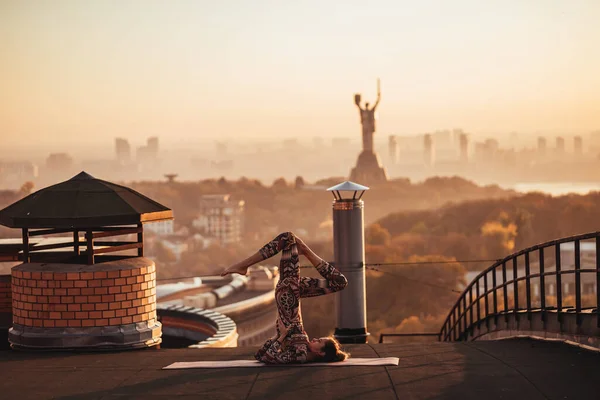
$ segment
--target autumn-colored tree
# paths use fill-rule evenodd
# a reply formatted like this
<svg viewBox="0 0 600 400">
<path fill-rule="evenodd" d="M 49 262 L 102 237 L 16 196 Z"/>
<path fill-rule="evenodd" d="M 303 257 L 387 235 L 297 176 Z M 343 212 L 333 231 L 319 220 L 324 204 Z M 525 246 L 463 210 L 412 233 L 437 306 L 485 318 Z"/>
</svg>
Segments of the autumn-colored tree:
<svg viewBox="0 0 600 400">
<path fill-rule="evenodd" d="M 169 264 L 173 263 L 178 260 L 172 250 L 168 248 L 160 241 L 155 241 L 153 248 L 153 252 L 156 258 L 159 263 Z"/>
<path fill-rule="evenodd" d="M 283 177 L 282 177 L 275 179 L 272 185 L 273 188 L 276 189 L 283 189 L 288 188 L 288 185 L 286 181 Z"/>
<path fill-rule="evenodd" d="M 33 182 L 29 181 L 27 181 L 20 187 L 19 191 L 19 195 L 20 197 L 24 197 L 32 193 L 34 186 L 35 186 Z"/>
<path fill-rule="evenodd" d="M 299 176 L 297 176 L 295 180 L 295 187 L 296 189 L 300 189 L 304 188 L 305 184 L 303 177 Z"/>
<path fill-rule="evenodd" d="M 391 237 L 390 233 L 386 229 L 381 227 L 381 225 L 375 223 L 368 226 L 365 233 L 366 239 L 366 243 L 370 245 L 382 245 L 384 246 L 389 244 Z"/>
</svg>

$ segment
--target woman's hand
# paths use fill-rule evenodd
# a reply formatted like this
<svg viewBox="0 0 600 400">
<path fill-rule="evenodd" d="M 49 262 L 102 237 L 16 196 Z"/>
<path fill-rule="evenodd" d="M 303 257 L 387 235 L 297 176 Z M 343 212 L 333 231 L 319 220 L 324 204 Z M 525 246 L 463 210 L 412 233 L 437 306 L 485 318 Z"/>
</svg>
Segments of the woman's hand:
<svg viewBox="0 0 600 400">
<path fill-rule="evenodd" d="M 299 255 L 305 255 L 307 254 L 308 246 L 303 242 L 304 241 L 297 236 L 295 238 L 299 253 Z"/>
<path fill-rule="evenodd" d="M 313 266 L 317 267 L 323 260 L 310 249 L 300 238 L 296 237 L 296 242 L 298 249 L 299 255 L 303 255 L 310 261 Z"/>
</svg>

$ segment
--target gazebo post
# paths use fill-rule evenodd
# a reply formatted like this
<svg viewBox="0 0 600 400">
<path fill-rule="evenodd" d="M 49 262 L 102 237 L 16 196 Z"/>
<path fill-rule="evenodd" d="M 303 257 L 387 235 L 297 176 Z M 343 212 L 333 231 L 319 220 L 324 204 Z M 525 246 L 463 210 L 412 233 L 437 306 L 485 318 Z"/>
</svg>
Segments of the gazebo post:
<svg viewBox="0 0 600 400">
<path fill-rule="evenodd" d="M 73 233 L 74 247 L 74 252 L 76 256 L 79 256 L 80 254 L 79 241 L 79 230 L 75 229 Z"/>
<path fill-rule="evenodd" d="M 22 228 L 23 251 L 23 261 L 24 263 L 28 263 L 30 262 L 29 249 L 29 233 L 28 228 Z"/>
<path fill-rule="evenodd" d="M 94 259 L 93 238 L 93 231 L 91 230 L 87 230 L 86 234 L 87 246 L 87 251 L 88 265 L 90 265 L 94 264 Z"/>
<path fill-rule="evenodd" d="M 141 247 L 139 247 L 137 253 L 138 253 L 138 257 L 143 257 L 144 253 L 143 244 L 143 225 L 141 222 L 137 224 L 137 225 L 140 230 L 137 234 L 137 242 L 141 244 Z"/>
</svg>

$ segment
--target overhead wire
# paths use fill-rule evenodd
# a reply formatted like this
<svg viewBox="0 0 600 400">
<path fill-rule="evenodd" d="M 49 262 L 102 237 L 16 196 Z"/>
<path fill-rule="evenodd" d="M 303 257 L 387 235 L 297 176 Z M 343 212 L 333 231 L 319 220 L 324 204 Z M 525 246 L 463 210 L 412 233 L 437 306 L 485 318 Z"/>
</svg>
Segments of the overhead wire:
<svg viewBox="0 0 600 400">
<path fill-rule="evenodd" d="M 428 282 L 408 277 L 403 275 L 399 275 L 392 273 L 388 271 L 383 271 L 372 267 L 366 266 L 365 268 L 367 269 L 386 274 L 402 279 L 409 281 L 415 282 L 423 285 L 451 291 L 452 292 L 459 294 L 463 292 L 460 291 L 446 286 L 438 285 Z"/>
<path fill-rule="evenodd" d="M 472 260 L 454 260 L 426 261 L 404 262 L 382 263 L 366 263 L 366 266 L 399 266 L 412 265 L 435 264 L 447 264 L 460 263 L 464 264 L 469 263 L 494 262 L 500 261 L 500 259 L 474 259 Z"/>
<path fill-rule="evenodd" d="M 399 275 L 386 271 L 375 268 L 376 267 L 408 266 L 421 265 L 451 264 L 460 263 L 470 263 L 493 262 L 500 261 L 497 259 L 476 259 L 472 260 L 454 260 L 432 261 L 399 262 L 391 263 L 365 263 L 365 269 L 389 275 L 401 279 L 418 283 L 423 285 L 446 290 L 456 293 L 461 293 L 460 291 L 452 288 L 408 277 L 403 275 Z M 184 276 L 168 278 L 158 278 L 157 281 L 171 281 L 206 277 L 215 275 L 196 275 L 192 276 Z M 299 266 L 301 269 L 314 268 L 312 265 L 303 265 Z"/>
</svg>

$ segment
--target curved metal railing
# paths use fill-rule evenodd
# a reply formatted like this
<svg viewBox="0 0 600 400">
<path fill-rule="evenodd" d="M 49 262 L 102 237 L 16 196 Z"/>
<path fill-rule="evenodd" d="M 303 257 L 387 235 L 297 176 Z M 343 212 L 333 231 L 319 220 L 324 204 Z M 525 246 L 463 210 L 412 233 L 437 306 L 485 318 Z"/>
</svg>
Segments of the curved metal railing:
<svg viewBox="0 0 600 400">
<path fill-rule="evenodd" d="M 439 333 L 439 340 L 444 341 L 465 340 L 475 327 L 485 322 L 489 326 L 491 315 L 496 323 L 503 315 L 508 323 L 509 314 L 513 313 L 517 321 L 524 312 L 531 321 L 532 311 L 542 311 L 542 321 L 546 322 L 548 311 L 557 312 L 559 322 L 567 307 L 572 314 L 572 307 L 563 305 L 563 276 L 574 274 L 574 287 L 576 323 L 579 328 L 582 323 L 582 310 L 596 315 L 598 328 L 600 328 L 600 314 L 598 310 L 600 303 L 600 231 L 553 240 L 527 248 L 505 257 L 477 275 L 466 287 L 449 313 Z M 581 276 L 585 273 L 596 273 L 595 282 L 586 284 L 595 294 L 595 307 L 582 308 L 582 283 Z M 593 247 L 595 268 L 582 268 L 581 264 L 582 258 L 581 243 L 587 240 L 595 240 Z M 563 269 L 562 260 L 565 256 L 561 252 L 561 245 L 574 242 L 573 251 L 573 269 Z M 556 306 L 548 306 L 547 303 L 546 278 L 555 280 L 556 291 L 549 296 L 556 295 Z M 553 256 L 555 265 L 554 270 L 548 270 L 546 266 L 549 254 L 545 250 L 554 246 Z M 539 280 L 539 294 L 534 294 L 536 305 L 532 307 L 532 282 L 535 279 Z M 525 297 L 525 307 L 521 307 L 519 287 L 524 285 Z M 531 271 L 531 260 L 536 258 L 537 253 L 537 271 Z M 507 280 L 507 265 L 512 268 L 512 279 Z M 525 262 L 519 277 L 519 258 Z M 509 305 L 511 294 L 513 305 Z M 487 278 L 491 274 L 492 283 Z M 595 288 L 588 286 L 594 284 Z"/>
</svg>

